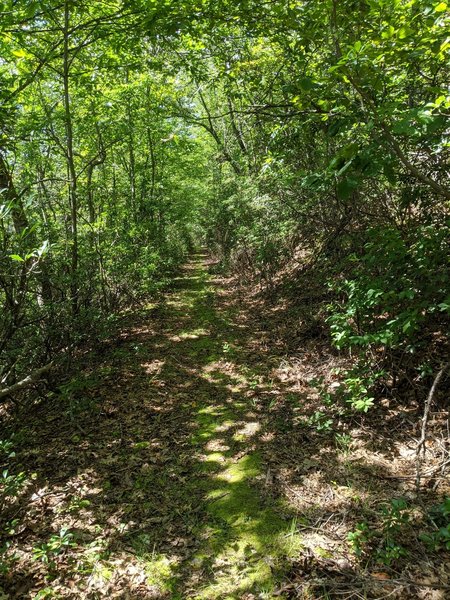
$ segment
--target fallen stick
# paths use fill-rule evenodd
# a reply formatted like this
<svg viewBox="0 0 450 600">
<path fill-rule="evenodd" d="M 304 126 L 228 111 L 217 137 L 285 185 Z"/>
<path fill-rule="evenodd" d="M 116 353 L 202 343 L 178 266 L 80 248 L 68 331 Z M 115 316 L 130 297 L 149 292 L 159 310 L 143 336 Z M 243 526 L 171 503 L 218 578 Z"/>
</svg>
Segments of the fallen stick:
<svg viewBox="0 0 450 600">
<path fill-rule="evenodd" d="M 433 401 L 436 390 L 442 378 L 450 365 L 450 363 L 446 363 L 437 374 L 434 380 L 426 401 L 425 403 L 424 412 L 422 420 L 421 437 L 417 445 L 416 452 L 416 487 L 420 488 L 421 470 L 422 461 L 426 451 L 426 446 L 427 428 L 429 412 Z"/>
<path fill-rule="evenodd" d="M 34 371 L 29 375 L 20 381 L 6 388 L 0 390 L 0 398 L 14 394 L 14 393 L 23 389 L 40 379 L 42 375 L 49 371 L 53 366 L 53 361 L 46 365 Z"/>
</svg>

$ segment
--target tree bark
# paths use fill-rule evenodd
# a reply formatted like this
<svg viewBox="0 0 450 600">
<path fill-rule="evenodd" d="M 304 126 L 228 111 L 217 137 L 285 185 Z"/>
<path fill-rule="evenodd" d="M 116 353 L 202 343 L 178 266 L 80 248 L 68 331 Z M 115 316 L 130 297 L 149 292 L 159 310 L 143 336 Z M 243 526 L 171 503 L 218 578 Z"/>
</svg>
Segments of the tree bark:
<svg viewBox="0 0 450 600">
<path fill-rule="evenodd" d="M 15 383 L 8 387 L 0 390 L 0 398 L 11 395 L 16 392 L 21 390 L 27 387 L 40 379 L 42 375 L 49 371 L 53 366 L 54 362 L 51 362 L 38 369 L 20 381 Z"/>
<path fill-rule="evenodd" d="M 63 51 L 63 98 L 65 121 L 66 143 L 66 153 L 68 176 L 68 196 L 70 211 L 71 254 L 70 259 L 70 288 L 72 311 L 72 316 L 77 316 L 79 308 L 78 261 L 78 212 L 77 189 L 77 177 L 74 154 L 73 129 L 70 94 L 70 50 L 69 46 L 70 38 L 70 12 L 69 1 L 65 0 L 64 6 Z"/>
</svg>

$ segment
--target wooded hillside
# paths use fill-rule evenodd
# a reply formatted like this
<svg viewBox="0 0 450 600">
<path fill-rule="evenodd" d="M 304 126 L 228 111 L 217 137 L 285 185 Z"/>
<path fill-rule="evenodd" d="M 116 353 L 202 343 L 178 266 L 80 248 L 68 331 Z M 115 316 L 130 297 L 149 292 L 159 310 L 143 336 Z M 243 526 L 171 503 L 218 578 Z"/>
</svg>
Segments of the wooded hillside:
<svg viewBox="0 0 450 600">
<path fill-rule="evenodd" d="M 1 488 L 0 598 L 445 598 L 449 592 L 450 506 L 449 490 L 450 172 L 450 4 L 436 0 L 61 0 L 4 0 L 0 2 L 0 433 Z"/>
</svg>

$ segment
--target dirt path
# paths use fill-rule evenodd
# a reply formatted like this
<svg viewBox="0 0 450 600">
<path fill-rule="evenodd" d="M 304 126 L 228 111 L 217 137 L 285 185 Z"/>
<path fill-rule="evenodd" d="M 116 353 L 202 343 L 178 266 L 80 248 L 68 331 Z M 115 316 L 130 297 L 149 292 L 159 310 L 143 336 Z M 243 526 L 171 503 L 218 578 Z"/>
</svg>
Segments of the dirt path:
<svg viewBox="0 0 450 600">
<path fill-rule="evenodd" d="M 39 482 L 16 545 L 21 548 L 14 569 L 13 581 L 6 582 L 14 597 L 119 598 L 245 598 L 251 591 L 270 599 L 282 558 L 295 553 L 297 544 L 289 518 L 266 490 L 270 473 L 264 471 L 259 450 L 264 434 L 257 403 L 257 394 L 265 388 L 262 377 L 247 364 L 241 343 L 249 333 L 220 294 L 220 289 L 204 268 L 205 256 L 194 256 L 163 301 L 146 309 L 138 322 L 125 329 L 113 345 L 104 345 L 101 364 L 86 356 L 83 374 L 65 388 L 66 410 L 41 408 L 41 415 L 34 414 L 33 423 L 42 419 L 45 425 L 37 431 L 30 422 L 25 424 L 22 451 Z M 35 449 L 48 448 L 44 456 Z"/>
<path fill-rule="evenodd" d="M 59 598 L 64 599 L 125 599 L 268 600 L 278 598 L 415 598 L 443 600 L 448 590 L 448 561 L 436 551 L 433 555 L 417 534 L 431 530 L 426 511 L 414 505 L 414 455 L 404 413 L 381 405 L 366 417 L 348 411 L 310 383 L 321 376 L 331 383 L 336 359 L 325 338 L 312 338 L 311 331 L 299 342 L 294 331 L 282 332 L 303 317 L 284 313 L 246 297 L 237 302 L 228 281 L 209 275 L 206 256 L 195 255 L 161 300 L 127 316 L 121 332 L 79 359 L 79 374 L 52 397 L 15 417 L 11 445 L 0 445 L 10 467 L 5 481 L 12 491 L 5 501 L 0 557 L 0 600 Z M 422 490 L 421 504 L 431 507 L 442 501 L 446 482 L 442 479 L 441 488 Z M 295 342 L 295 358 L 282 341 Z M 411 580 L 424 580 L 423 588 L 412 585 Z"/>
</svg>

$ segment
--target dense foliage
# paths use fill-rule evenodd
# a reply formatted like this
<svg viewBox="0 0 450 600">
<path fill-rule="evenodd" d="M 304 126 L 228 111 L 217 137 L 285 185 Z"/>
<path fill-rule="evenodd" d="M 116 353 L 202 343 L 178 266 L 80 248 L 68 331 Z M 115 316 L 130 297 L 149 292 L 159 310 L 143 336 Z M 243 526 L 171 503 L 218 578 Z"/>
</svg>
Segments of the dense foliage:
<svg viewBox="0 0 450 600">
<path fill-rule="evenodd" d="M 450 548 L 450 508 L 445 477 L 450 462 L 446 411 L 435 411 L 442 430 L 428 446 L 427 424 L 449 376 L 450 249 L 450 5 L 440 0 L 0 0 L 0 417 L 5 426 L 0 443 L 0 599 L 8 589 L 18 597 L 50 598 L 77 597 L 201 598 L 338 597 L 416 597 L 449 591 L 448 569 L 439 553 Z M 382 586 L 370 596 L 365 584 Z M 209 274 L 203 262 L 214 255 Z"/>
<path fill-rule="evenodd" d="M 161 287 L 191 247 L 198 210 L 204 198 L 209 177 L 204 149 L 207 145 L 181 119 L 171 118 L 166 108 L 180 92 L 183 77 L 164 69 L 165 55 L 156 44 L 146 41 L 136 53 L 130 34 L 133 13 L 118 6 L 107 7 L 102 3 L 86 5 L 68 2 L 64 5 L 26 4 L 23 11 L 5 10 L 2 75 L 3 113 L 0 172 L 2 193 L 1 278 L 3 317 L 1 322 L 2 378 L 9 382 L 38 362 L 47 362 L 62 348 L 67 354 L 89 332 L 108 323 L 115 311 Z"/>
<path fill-rule="evenodd" d="M 84 3 L 67 0 L 62 3 L 2 3 L 1 132 L 0 173 L 2 193 L 1 348 L 3 381 L 12 382 L 34 365 L 48 361 L 61 349 L 70 349 L 100 316 L 103 322 L 119 308 L 159 288 L 193 245 L 206 242 L 229 265 L 271 287 L 278 271 L 294 257 L 303 264 L 322 264 L 333 290 L 329 321 L 336 346 L 369 350 L 375 363 L 385 362 L 388 348 L 390 364 L 416 369 L 415 374 L 433 371 L 444 347 L 449 308 L 447 244 L 449 238 L 448 125 L 449 108 L 447 59 L 450 46 L 447 3 L 426 0 L 289 2 L 180 2 Z M 403 353 L 417 354 L 418 359 L 404 361 Z"/>
</svg>

